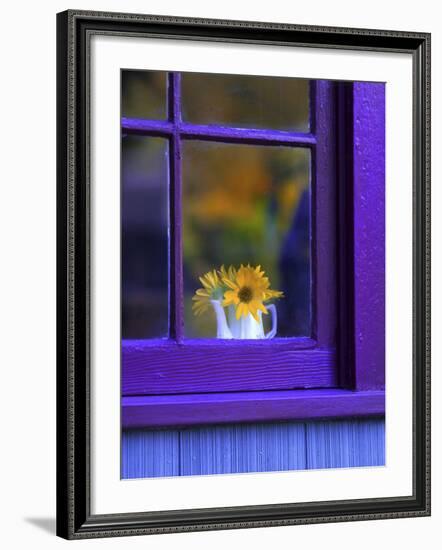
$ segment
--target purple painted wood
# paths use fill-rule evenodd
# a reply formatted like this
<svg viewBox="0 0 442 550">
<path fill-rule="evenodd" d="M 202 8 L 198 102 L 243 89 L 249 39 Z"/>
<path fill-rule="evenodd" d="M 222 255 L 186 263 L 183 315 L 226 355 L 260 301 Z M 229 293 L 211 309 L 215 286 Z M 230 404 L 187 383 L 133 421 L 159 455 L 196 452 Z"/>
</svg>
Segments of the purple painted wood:
<svg viewBox="0 0 442 550">
<path fill-rule="evenodd" d="M 124 428 L 179 426 L 236 422 L 257 422 L 270 419 L 275 420 L 299 420 L 317 418 L 336 418 L 360 416 L 379 416 L 385 413 L 385 395 L 383 391 L 357 391 L 330 389 L 322 390 L 304 390 L 210 394 L 122 397 L 122 424 Z"/>
<path fill-rule="evenodd" d="M 122 394 L 126 396 L 130 395 L 213 392 L 302 388 L 315 387 L 331 387 L 336 385 L 335 352 L 331 349 L 295 349 L 290 339 L 282 340 L 255 342 L 224 341 L 214 340 L 203 344 L 196 341 L 184 341 L 181 345 L 169 340 L 160 341 L 126 340 L 122 346 Z"/>
<path fill-rule="evenodd" d="M 337 330 L 337 249 L 337 240 L 336 207 L 337 202 L 336 185 L 336 159 L 335 84 L 330 81 L 317 80 L 312 90 L 312 114 L 311 123 L 317 142 L 316 148 L 312 152 L 312 173 L 313 177 L 312 194 L 312 251 L 313 289 L 312 298 L 313 320 L 313 336 L 317 339 L 319 346 L 327 347 L 336 346 Z"/>
<path fill-rule="evenodd" d="M 174 125 L 171 121 L 149 120 L 133 118 L 127 118 L 123 117 L 121 120 L 121 130 L 123 134 L 148 135 L 171 136 L 174 131 Z M 170 97 L 169 99 L 169 106 L 170 104 Z M 169 111 L 170 113 L 170 106 Z"/>
<path fill-rule="evenodd" d="M 217 125 L 202 125 L 182 124 L 179 129 L 182 137 L 189 139 L 199 139 L 221 141 L 230 143 L 234 143 L 238 142 L 251 144 L 282 145 L 304 147 L 311 147 L 315 145 L 317 139 L 312 134 L 288 132 L 284 131 L 240 128 L 216 126 Z"/>
<path fill-rule="evenodd" d="M 182 188 L 181 165 L 181 141 L 177 128 L 181 119 L 181 73 L 170 73 L 168 91 L 168 116 L 173 125 L 174 130 L 170 137 L 170 221 L 169 265 L 170 269 L 169 278 L 170 282 L 169 311 L 169 334 L 179 342 L 183 338 L 184 328 L 183 274 L 182 241 Z"/>
<path fill-rule="evenodd" d="M 385 85 L 381 83 L 364 83 L 358 82 L 353 84 L 353 166 L 354 192 L 353 196 L 354 230 L 354 348 L 355 389 L 383 389 L 385 385 Z"/>
<path fill-rule="evenodd" d="M 316 139 L 314 135 L 306 133 L 297 133 L 284 131 L 227 127 L 215 125 L 196 125 L 188 123 L 165 121 L 158 121 L 130 118 L 122 118 L 121 123 L 122 131 L 127 134 L 172 135 L 176 130 L 181 138 L 212 140 L 233 143 L 239 142 L 251 144 L 280 145 L 307 147 L 311 147 L 315 145 Z M 169 114 L 171 110 L 169 106 Z"/>
</svg>

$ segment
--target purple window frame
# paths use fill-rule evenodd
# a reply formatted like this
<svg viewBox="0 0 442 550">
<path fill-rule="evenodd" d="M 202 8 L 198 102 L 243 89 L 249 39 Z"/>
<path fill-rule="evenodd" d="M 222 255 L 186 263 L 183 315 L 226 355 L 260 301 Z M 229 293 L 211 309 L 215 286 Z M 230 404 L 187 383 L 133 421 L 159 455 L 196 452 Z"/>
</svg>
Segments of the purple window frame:
<svg viewBox="0 0 442 550">
<path fill-rule="evenodd" d="M 165 137 L 169 142 L 171 231 L 169 257 L 169 284 L 170 336 L 168 340 L 123 340 L 121 352 L 122 428 L 175 426 L 210 423 L 380 415 L 384 413 L 384 325 L 385 187 L 384 84 L 343 84 L 319 80 L 310 82 L 310 133 L 304 133 L 184 123 L 181 117 L 181 74 L 168 73 L 168 119 L 163 121 L 122 118 L 121 133 Z M 183 338 L 183 277 L 181 199 L 181 144 L 186 138 L 221 142 L 306 147 L 311 150 L 311 190 L 312 336 L 258 341 L 191 340 Z"/>
</svg>

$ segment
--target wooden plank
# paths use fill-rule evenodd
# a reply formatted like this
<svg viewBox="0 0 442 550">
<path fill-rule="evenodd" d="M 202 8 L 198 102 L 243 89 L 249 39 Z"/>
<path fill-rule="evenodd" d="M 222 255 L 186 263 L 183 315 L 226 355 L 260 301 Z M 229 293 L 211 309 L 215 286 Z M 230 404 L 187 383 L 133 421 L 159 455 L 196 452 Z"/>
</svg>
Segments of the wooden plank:
<svg viewBox="0 0 442 550">
<path fill-rule="evenodd" d="M 312 151 L 312 176 L 313 180 L 312 189 L 312 263 L 313 277 L 312 308 L 314 313 L 313 322 L 313 337 L 317 339 L 319 345 L 323 347 L 336 347 L 337 323 L 337 233 L 337 221 L 336 156 L 336 138 L 335 85 L 332 81 L 318 80 L 314 82 L 314 100 L 312 104 L 312 121 L 318 145 Z"/>
<path fill-rule="evenodd" d="M 362 466 L 380 466 L 385 464 L 385 428 L 383 418 L 327 421 L 238 424 L 189 428 L 181 430 L 124 430 L 122 441 L 122 478 L 165 477 L 171 476 L 275 471 Z"/>
<path fill-rule="evenodd" d="M 309 422 L 306 425 L 307 451 L 307 469 L 324 468 L 378 466 L 385 465 L 385 425 L 383 417 L 378 419 L 364 420 L 359 419 L 335 421 Z"/>
<path fill-rule="evenodd" d="M 122 479 L 137 478 L 166 477 L 180 475 L 179 464 L 179 432 L 176 430 L 124 430 L 122 433 L 121 475 Z"/>
<path fill-rule="evenodd" d="M 164 136 L 166 137 L 172 135 L 174 131 L 174 125 L 172 122 L 166 121 L 149 120 L 123 117 L 121 120 L 121 130 L 123 135 L 134 135 Z"/>
<path fill-rule="evenodd" d="M 327 418 L 382 415 L 385 409 L 385 395 L 383 391 L 361 392 L 335 389 L 331 390 L 306 390 L 209 394 L 146 396 L 123 397 L 122 402 L 122 423 L 124 428 L 147 427 L 185 426 L 203 424 L 281 420 L 295 420 L 315 418 Z"/>
<path fill-rule="evenodd" d="M 219 141 L 225 143 L 234 143 L 238 142 L 250 144 L 281 145 L 304 147 L 313 147 L 316 143 L 316 137 L 308 133 L 299 133 L 277 130 L 228 127 L 216 125 L 197 125 L 188 123 L 184 123 L 177 120 L 172 123 L 168 121 L 159 121 L 122 117 L 121 122 L 122 132 L 126 134 L 159 135 L 167 136 L 176 133 L 182 139 L 203 139 L 206 141 Z M 178 73 L 171 73 L 175 75 Z"/>
<path fill-rule="evenodd" d="M 169 253 L 169 335 L 178 341 L 182 340 L 184 329 L 183 275 L 182 217 L 182 168 L 181 164 L 182 146 L 176 127 L 181 117 L 181 73 L 174 72 L 169 74 L 168 96 L 168 106 L 169 116 L 174 122 L 174 131 L 169 140 L 169 164 L 170 176 L 169 180 L 170 190 L 170 211 L 169 216 L 171 221 L 170 226 Z"/>
<path fill-rule="evenodd" d="M 385 385 L 385 83 L 360 83 L 353 84 L 353 146 L 354 186 L 353 201 L 354 223 L 354 329 L 355 388 L 364 390 L 371 389 L 383 389 Z"/>
<path fill-rule="evenodd" d="M 249 343 L 226 341 L 211 341 L 205 344 L 180 344 L 170 341 L 155 343 L 151 341 L 133 340 L 122 341 L 122 396 L 155 394 L 216 392 L 254 390 L 268 390 L 319 387 L 330 387 L 336 385 L 335 352 L 331 349 L 294 349 L 290 341 L 257 341 Z"/>
<path fill-rule="evenodd" d="M 214 125 L 199 125 L 184 123 L 179 125 L 178 131 L 183 139 L 203 139 L 206 141 L 219 141 L 225 143 L 241 143 L 254 144 L 277 145 L 281 146 L 286 145 L 301 147 L 313 147 L 316 143 L 316 138 L 313 134 L 291 132 L 279 130 L 263 129 L 256 129 L 229 127 Z"/>
<path fill-rule="evenodd" d="M 180 455 L 181 475 L 198 475 L 228 473 L 237 473 L 292 470 L 302 469 L 306 468 L 305 431 L 304 424 L 280 423 L 282 424 L 263 424 L 224 426 L 220 426 L 182 430 L 181 435 Z"/>
</svg>

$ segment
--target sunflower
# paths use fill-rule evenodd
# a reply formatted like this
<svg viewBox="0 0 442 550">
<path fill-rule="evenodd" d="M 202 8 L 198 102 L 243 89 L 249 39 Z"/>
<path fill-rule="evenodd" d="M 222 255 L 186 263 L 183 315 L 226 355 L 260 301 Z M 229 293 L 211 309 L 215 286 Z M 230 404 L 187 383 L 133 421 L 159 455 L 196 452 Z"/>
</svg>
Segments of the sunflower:
<svg viewBox="0 0 442 550">
<path fill-rule="evenodd" d="M 194 302 L 192 308 L 195 314 L 198 315 L 207 311 L 210 305 L 210 300 L 222 298 L 224 289 L 220 275 L 216 270 L 213 270 L 208 272 L 199 278 L 203 288 L 198 289 L 192 299 Z M 222 269 L 224 269 L 223 265 Z"/>
<path fill-rule="evenodd" d="M 278 298 L 283 296 L 282 292 L 278 291 L 270 290 L 270 284 L 269 279 L 265 276 L 265 272 L 261 270 L 261 265 L 254 268 L 249 265 L 245 266 L 241 265 L 239 269 L 232 272 L 232 277 L 228 272 L 227 276 L 223 276 L 222 282 L 229 288 L 224 293 L 224 297 L 223 306 L 235 305 L 236 309 L 236 318 L 239 320 L 242 316 L 246 317 L 250 313 L 258 322 L 258 310 L 265 314 L 269 313 L 268 312 L 263 302 L 272 298 Z"/>
</svg>

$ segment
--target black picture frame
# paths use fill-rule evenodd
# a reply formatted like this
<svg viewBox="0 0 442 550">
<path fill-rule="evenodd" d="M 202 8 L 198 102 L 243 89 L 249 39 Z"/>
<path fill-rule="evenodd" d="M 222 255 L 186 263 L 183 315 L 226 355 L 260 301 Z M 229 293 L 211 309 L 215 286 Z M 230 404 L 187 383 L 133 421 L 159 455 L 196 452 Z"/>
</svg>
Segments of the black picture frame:
<svg viewBox="0 0 442 550">
<path fill-rule="evenodd" d="M 57 417 L 57 535 L 68 539 L 166 533 L 184 531 L 208 530 L 423 516 L 430 515 L 430 35 L 426 33 L 323 27 L 240 21 L 231 21 L 68 10 L 57 15 Z M 255 43 L 406 53 L 413 55 L 413 144 L 414 148 L 413 179 L 413 395 L 413 496 L 355 500 L 244 506 L 236 507 L 114 514 L 94 516 L 90 511 L 90 408 L 89 259 L 89 226 L 90 214 L 87 181 L 87 150 L 89 143 L 87 121 L 87 40 L 91 33 L 162 36 L 184 39 Z"/>
</svg>

